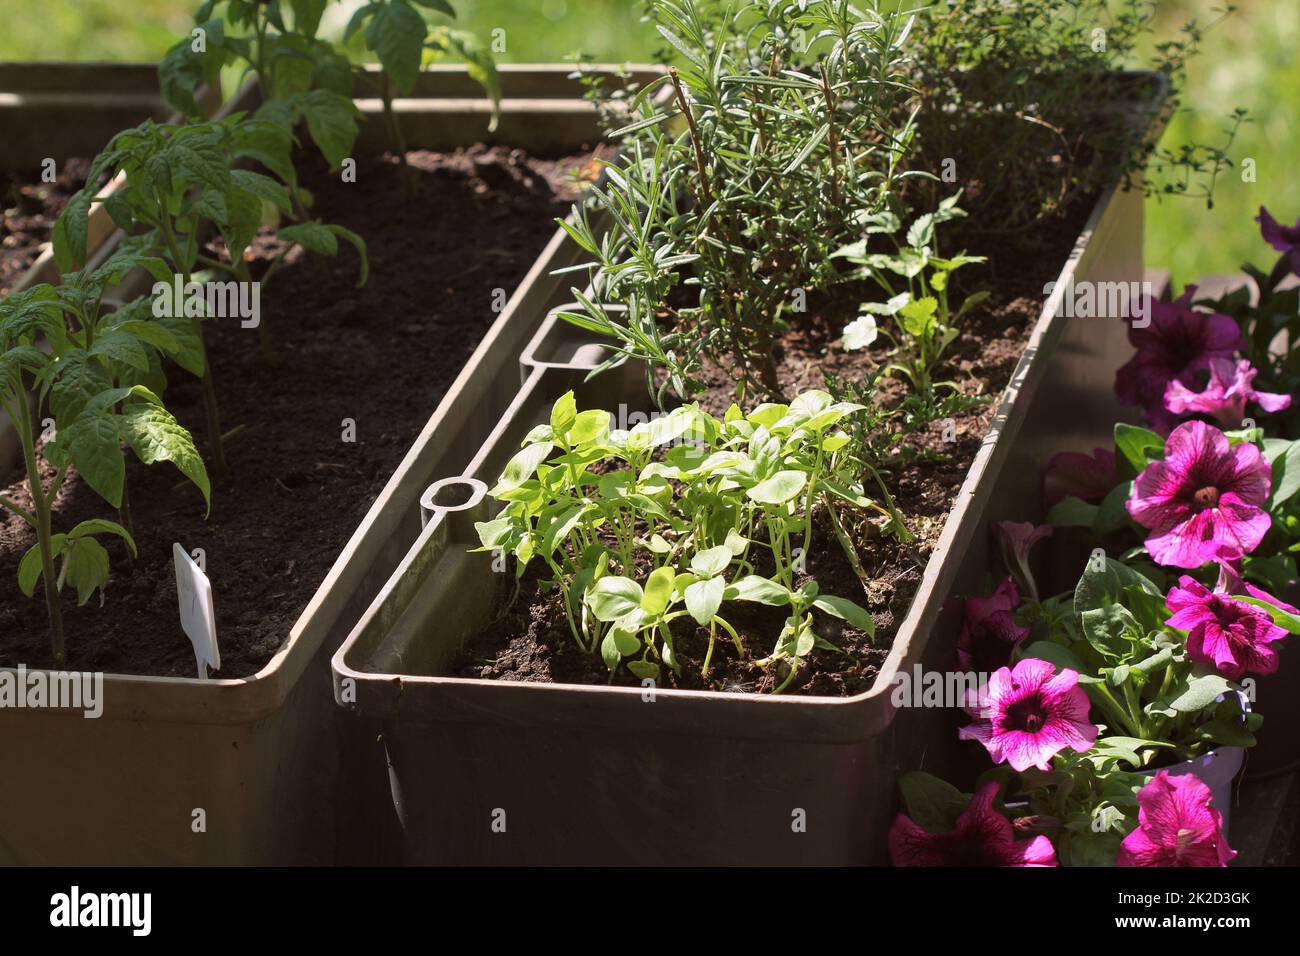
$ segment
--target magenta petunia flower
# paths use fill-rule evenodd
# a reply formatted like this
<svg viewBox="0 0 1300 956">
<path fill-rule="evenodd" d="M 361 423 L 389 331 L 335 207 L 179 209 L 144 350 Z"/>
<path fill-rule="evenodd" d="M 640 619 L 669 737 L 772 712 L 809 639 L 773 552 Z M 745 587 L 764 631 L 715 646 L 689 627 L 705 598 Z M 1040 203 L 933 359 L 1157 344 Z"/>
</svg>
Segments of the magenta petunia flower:
<svg viewBox="0 0 1300 956">
<path fill-rule="evenodd" d="M 1242 343 L 1242 335 L 1236 322 L 1227 315 L 1206 313 L 1192 308 L 1191 302 L 1197 286 L 1188 285 L 1181 297 L 1171 303 L 1150 300 L 1150 322 L 1144 329 L 1130 325 L 1129 339 L 1138 353 L 1116 373 L 1115 394 L 1126 404 L 1143 406 L 1149 423 L 1163 432 L 1171 429 L 1177 420 L 1165 409 L 1164 399 L 1168 382 L 1177 380 L 1189 385 L 1193 383 L 1195 373 L 1208 367 L 1209 360 L 1217 357 L 1231 359 Z"/>
<path fill-rule="evenodd" d="M 1288 255 L 1293 273 L 1300 275 L 1300 219 L 1294 226 L 1286 227 L 1279 224 L 1265 207 L 1261 206 L 1259 215 L 1254 220 L 1260 224 L 1262 238 L 1278 252 Z"/>
<path fill-rule="evenodd" d="M 1220 812 L 1210 805 L 1211 791 L 1205 783 L 1192 773 L 1173 776 L 1161 769 L 1139 792 L 1139 825 L 1122 840 L 1116 864 L 1123 867 L 1224 867 L 1237 853 L 1228 846 Z"/>
<path fill-rule="evenodd" d="M 1226 428 L 1234 429 L 1240 427 L 1245 417 L 1247 401 L 1252 401 L 1268 412 L 1281 411 L 1293 403 L 1290 395 L 1257 391 L 1252 384 L 1258 373 L 1248 360 L 1242 359 L 1235 362 L 1221 358 L 1210 359 L 1208 382 L 1197 392 L 1178 380 L 1169 381 L 1165 393 L 1165 407 L 1172 415 L 1204 414 L 1214 417 Z"/>
<path fill-rule="evenodd" d="M 1260 609 L 1225 594 L 1211 591 L 1192 577 L 1184 575 L 1168 593 L 1167 603 L 1173 614 L 1165 623 L 1170 627 L 1188 632 L 1187 646 L 1189 657 L 1194 661 L 1209 665 L 1228 680 L 1238 680 L 1247 674 L 1266 675 L 1278 669 L 1277 651 L 1268 645 L 1287 637 L 1287 631 L 1273 623 L 1271 618 Z"/>
<path fill-rule="evenodd" d="M 1138 475 L 1126 506 L 1131 518 L 1151 531 L 1144 544 L 1157 564 L 1192 569 L 1217 558 L 1224 549 L 1247 553 L 1253 551 L 1270 528 L 1270 517 L 1262 508 L 1270 493 L 1272 469 L 1257 447 L 1245 442 L 1232 446 L 1222 431 L 1203 422 L 1191 421 L 1176 427 L 1166 442 L 1164 460 L 1151 463 Z"/>
<path fill-rule="evenodd" d="M 1066 747 L 1082 752 L 1090 749 L 1096 739 L 1098 728 L 1088 720 L 1090 701 L 1078 685 L 1078 672 L 1063 668 L 1058 675 L 1050 662 L 1031 658 L 1020 661 L 1014 669 L 1002 668 L 994 673 L 984 688 L 971 691 L 966 709 L 977 720 L 959 730 L 960 738 L 977 740 L 984 745 L 995 763 L 1008 762 L 1018 773 L 1032 766 L 1048 771 L 1052 757 Z"/>
<path fill-rule="evenodd" d="M 1012 579 L 1008 576 L 989 597 L 967 597 L 964 606 L 964 621 L 957 645 L 957 655 L 960 666 L 965 672 L 990 673 L 1008 664 L 1012 653 L 1030 633 L 1029 629 L 1015 624 L 1013 614 L 1020 601 L 1020 596 Z"/>
<path fill-rule="evenodd" d="M 1058 865 L 1053 845 L 1046 836 L 1040 835 L 1028 840 L 1015 840 L 1012 823 L 992 807 L 999 789 L 998 782 L 988 782 L 977 791 L 968 807 L 958 818 L 952 832 L 930 834 L 901 812 L 890 827 L 889 844 L 892 862 L 899 867 L 952 867 L 975 866 L 1000 867 L 1052 867 Z"/>
<path fill-rule="evenodd" d="M 1100 502 L 1117 483 L 1116 458 L 1114 452 L 1104 448 L 1096 448 L 1091 456 L 1078 452 L 1064 452 L 1053 455 L 1043 472 L 1043 503 L 1048 509 L 1065 498 L 1073 496 L 1089 502 Z"/>
</svg>

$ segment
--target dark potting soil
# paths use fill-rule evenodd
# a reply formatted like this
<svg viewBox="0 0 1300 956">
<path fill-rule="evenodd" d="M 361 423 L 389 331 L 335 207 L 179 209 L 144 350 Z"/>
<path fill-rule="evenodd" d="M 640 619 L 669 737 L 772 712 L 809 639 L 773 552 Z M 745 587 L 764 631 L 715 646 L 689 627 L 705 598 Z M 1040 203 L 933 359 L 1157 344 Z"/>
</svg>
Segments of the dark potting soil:
<svg viewBox="0 0 1300 956">
<path fill-rule="evenodd" d="M 476 147 L 450 154 L 410 152 L 416 190 L 408 196 L 399 165 L 389 157 L 360 162 L 355 183 L 342 184 L 313 153 L 298 157 L 304 186 L 314 194 L 318 216 L 358 232 L 369 244 L 369 283 L 357 289 L 358 257 L 346 243 L 335 260 L 294 251 L 262 291 L 261 313 L 282 361 L 267 367 L 259 353 L 257 334 L 232 319 L 205 323 L 231 472 L 225 479 L 213 475 L 213 511 L 205 521 L 201 494 L 168 465 L 145 467 L 128 455 L 128 484 L 139 556 L 133 564 L 115 541 L 108 544 L 113 564 L 102 608 L 99 595 L 78 609 L 71 588 L 64 591 L 63 606 L 69 668 L 154 675 L 194 676 L 193 650 L 179 626 L 171 543 L 203 549 L 214 592 L 223 679 L 253 675 L 277 652 L 333 562 L 492 322 L 494 289 L 514 290 L 578 195 L 593 154 L 541 159 L 503 148 Z M 5 664 L 50 665 L 48 626 L 41 591 L 30 601 L 16 589 L 17 564 L 35 538 L 20 520 L 4 511 L 0 532 L 0 654 Z M 165 403 L 195 435 L 211 471 L 199 381 L 173 368 Z M 56 531 L 91 517 L 115 517 L 110 508 L 76 477 L 68 479 L 56 504 Z M 255 244 L 251 269 L 257 279 L 281 247 L 266 234 Z M 30 501 L 20 474 L 5 480 L 5 493 L 24 506 Z M 344 442 L 344 418 L 355 421 L 355 442 Z"/>
<path fill-rule="evenodd" d="M 6 295 L 40 255 L 42 245 L 51 239 L 53 227 L 69 198 L 84 186 L 90 163 L 82 159 L 71 159 L 62 163 L 53 183 L 42 183 L 39 170 L 0 173 L 0 296 Z"/>
<path fill-rule="evenodd" d="M 945 440 L 943 420 L 906 437 L 924 453 L 886 477 L 889 487 L 915 539 L 905 543 L 884 535 L 857 544 L 866 582 L 857 578 L 828 527 L 817 528 L 807 570 L 824 592 L 855 600 L 871 612 L 877 630 L 873 639 L 837 620 L 814 612 L 815 628 L 839 650 L 815 650 L 783 693 L 819 696 L 851 696 L 870 690 L 915 595 L 926 564 L 994 415 L 995 401 L 952 416 L 956 441 Z M 952 345 L 934 379 L 953 381 L 965 395 L 996 398 L 1007 385 L 1043 307 L 1042 287 L 1058 275 L 1093 205 L 1090 199 L 1036 232 L 982 244 L 969 220 L 952 226 L 944 249 L 990 256 L 983 267 L 967 267 L 960 276 L 967 290 L 991 286 L 992 296 L 961 319 L 961 337 Z M 453 669 L 459 676 L 514 681 L 632 685 L 640 682 L 622 668 L 611 678 L 599 656 L 582 652 L 571 637 L 559 595 L 552 589 L 542 592 L 530 571 L 512 602 L 505 584 L 498 617 L 466 645 Z M 743 659 L 729 640 L 717 640 L 707 681 L 699 678 L 709 634 L 680 620 L 674 623 L 674 647 L 683 662 L 681 676 L 664 671 L 662 686 L 683 689 L 764 692 L 785 679 L 784 664 L 763 668 L 752 663 L 771 654 L 785 618 L 780 609 L 756 608 L 738 601 L 727 606 L 727 618 L 740 633 L 745 650 Z M 826 372 L 845 380 L 860 380 L 886 360 L 885 347 L 849 354 L 838 344 L 842 329 L 856 314 L 860 294 L 842 295 L 811 305 L 776 345 L 778 380 L 787 398 L 811 388 L 825 388 Z M 706 409 L 719 417 L 734 400 L 734 382 L 722 369 L 704 375 L 708 390 L 699 400 Z M 907 394 L 901 383 L 882 377 L 875 401 L 892 408 Z"/>
</svg>

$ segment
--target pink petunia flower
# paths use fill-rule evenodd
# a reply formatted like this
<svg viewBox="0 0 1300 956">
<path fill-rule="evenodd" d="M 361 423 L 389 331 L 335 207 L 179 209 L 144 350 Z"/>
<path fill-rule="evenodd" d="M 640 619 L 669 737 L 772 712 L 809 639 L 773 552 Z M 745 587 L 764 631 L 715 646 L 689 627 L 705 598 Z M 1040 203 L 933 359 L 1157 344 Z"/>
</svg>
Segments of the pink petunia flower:
<svg viewBox="0 0 1300 956">
<path fill-rule="evenodd" d="M 1043 472 L 1043 503 L 1048 509 L 1065 498 L 1073 496 L 1088 502 L 1100 502 L 1117 483 L 1116 457 L 1113 451 L 1103 448 L 1096 448 L 1091 456 L 1078 452 L 1062 452 L 1052 457 Z"/>
<path fill-rule="evenodd" d="M 1208 382 L 1201 391 L 1195 391 L 1178 380 L 1169 381 L 1165 393 L 1165 407 L 1172 415 L 1204 414 L 1214 417 L 1226 428 L 1234 429 L 1240 427 L 1245 417 L 1247 401 L 1252 401 L 1268 412 L 1281 411 L 1293 403 L 1290 395 L 1257 391 L 1252 384 L 1258 373 L 1248 360 L 1242 359 L 1235 362 L 1221 358 L 1210 359 Z"/>
<path fill-rule="evenodd" d="M 1271 618 L 1259 608 L 1235 599 L 1229 595 L 1211 591 L 1192 577 L 1184 575 L 1168 593 L 1167 602 L 1173 614 L 1165 623 L 1170 627 L 1189 632 L 1187 643 L 1189 657 L 1194 661 L 1209 665 L 1228 680 L 1238 680 L 1247 674 L 1266 675 L 1278 669 L 1277 651 L 1269 645 L 1286 637 L 1287 631 L 1273 623 Z"/>
<path fill-rule="evenodd" d="M 1210 805 L 1211 792 L 1208 786 L 1192 773 L 1173 776 L 1163 769 L 1139 791 L 1139 825 L 1122 840 L 1116 864 L 1123 867 L 1224 867 L 1237 853 L 1228 846 L 1220 812 Z"/>
<path fill-rule="evenodd" d="M 984 688 L 970 691 L 966 709 L 977 720 L 959 730 L 960 738 L 977 740 L 984 745 L 994 763 L 1008 762 L 1018 773 L 1032 766 L 1048 771 L 1052 756 L 1067 747 L 1079 752 L 1089 750 L 1096 740 L 1098 728 L 1088 720 L 1090 701 L 1078 685 L 1078 673 L 1067 668 L 1056 674 L 1053 665 L 1045 661 L 1031 658 L 1020 661 L 1014 669 L 1002 668 L 994 673 Z"/>
<path fill-rule="evenodd" d="M 1270 517 L 1262 508 L 1270 493 L 1272 469 L 1257 447 L 1245 442 L 1232 446 L 1223 432 L 1201 421 L 1191 421 L 1176 427 L 1166 442 L 1164 459 L 1147 466 L 1138 476 L 1126 506 L 1131 518 L 1151 531 L 1144 544 L 1157 564 L 1191 569 L 1215 559 L 1224 548 L 1247 554 L 1256 548 L 1270 527 Z"/>
<path fill-rule="evenodd" d="M 1265 207 L 1261 206 L 1259 215 L 1254 220 L 1260 224 L 1262 238 L 1277 251 L 1288 255 L 1292 270 L 1295 274 L 1300 275 L 1300 219 L 1294 226 L 1286 227 L 1279 224 Z"/>
<path fill-rule="evenodd" d="M 1243 342 L 1238 324 L 1229 316 L 1198 311 L 1190 305 L 1197 286 L 1189 285 L 1178 299 L 1171 303 L 1150 300 L 1150 323 L 1144 328 L 1130 326 L 1129 339 L 1138 353 L 1116 373 L 1115 394 L 1126 404 L 1142 406 L 1151 425 L 1163 432 L 1171 429 L 1177 420 L 1165 409 L 1164 399 L 1168 382 L 1177 380 L 1189 385 L 1193 383 L 1195 373 L 1208 367 L 1209 360 L 1217 357 L 1231 359 Z"/>
<path fill-rule="evenodd" d="M 999 788 L 998 782 L 987 782 L 975 793 L 968 808 L 959 816 L 952 832 L 930 834 L 901 812 L 890 827 L 889 844 L 892 862 L 899 867 L 951 867 L 974 866 L 1003 867 L 1052 867 L 1058 865 L 1053 845 L 1046 836 L 1040 835 L 1028 840 L 1015 840 L 1012 823 L 992 807 Z"/>
<path fill-rule="evenodd" d="M 989 673 L 1007 665 L 1013 651 L 1029 636 L 1029 629 L 1015 624 L 1013 614 L 1021 599 L 1012 578 L 1007 577 L 990 596 L 966 598 L 964 609 L 964 621 L 957 645 L 957 656 L 961 668 L 966 672 Z"/>
</svg>

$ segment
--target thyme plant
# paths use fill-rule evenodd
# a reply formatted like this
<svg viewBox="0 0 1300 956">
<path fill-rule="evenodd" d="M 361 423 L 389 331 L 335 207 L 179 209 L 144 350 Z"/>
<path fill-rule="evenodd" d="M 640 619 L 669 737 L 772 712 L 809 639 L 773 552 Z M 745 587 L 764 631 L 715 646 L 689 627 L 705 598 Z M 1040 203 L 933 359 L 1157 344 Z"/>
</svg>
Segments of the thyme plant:
<svg viewBox="0 0 1300 956">
<path fill-rule="evenodd" d="M 917 7 L 909 48 L 914 62 L 908 78 L 919 91 L 918 155 L 924 167 L 938 174 L 950 163 L 957 179 L 967 186 L 967 204 L 980 231 L 997 234 L 1024 231 L 1110 186 L 1118 176 L 1151 194 L 1195 196 L 1210 201 L 1217 176 L 1231 164 L 1227 153 L 1246 114 L 1239 110 L 1232 115 L 1222 145 L 1190 144 L 1162 148 L 1132 121 L 1135 100 L 1155 108 L 1176 109 L 1189 61 L 1196 53 L 1205 31 L 1235 9 L 1227 3 L 1211 24 L 1188 20 L 1173 39 L 1155 42 L 1149 59 L 1140 53 L 1152 33 L 1158 3 L 1146 0 L 948 0 Z M 1123 70 L 1146 68 L 1163 76 L 1169 85 L 1164 104 L 1158 102 L 1156 89 Z"/>
</svg>

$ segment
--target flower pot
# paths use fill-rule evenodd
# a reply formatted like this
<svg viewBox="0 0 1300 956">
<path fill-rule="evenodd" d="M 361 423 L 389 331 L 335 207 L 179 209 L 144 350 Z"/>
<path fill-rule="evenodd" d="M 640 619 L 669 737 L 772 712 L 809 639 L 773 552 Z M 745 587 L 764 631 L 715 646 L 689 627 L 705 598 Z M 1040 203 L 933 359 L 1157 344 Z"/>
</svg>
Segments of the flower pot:
<svg viewBox="0 0 1300 956">
<path fill-rule="evenodd" d="M 959 758 L 951 710 L 895 708 L 890 699 L 894 677 L 915 667 L 949 670 L 960 625 L 960 596 L 983 588 L 989 522 L 1021 517 L 1024 500 L 1036 494 L 1038 465 L 1054 452 L 1107 439 L 1118 408 L 1111 392 L 1113 372 L 1127 354 L 1126 325 L 1115 318 L 1067 318 L 1061 306 L 1068 282 L 1142 280 L 1142 201 L 1140 193 L 1112 190 L 1099 200 L 1039 317 L 946 523 L 886 662 L 870 691 L 847 699 L 493 681 L 444 676 L 464 641 L 489 623 L 496 591 L 490 555 L 466 553 L 477 544 L 472 522 L 487 514 L 484 493 L 532 425 L 545 419 L 554 400 L 572 387 L 580 408 L 613 407 L 612 400 L 645 404 L 644 384 L 585 377 L 599 361 L 599 343 L 586 345 L 554 316 L 521 356 L 525 385 L 468 467 L 440 484 L 419 537 L 332 660 L 336 701 L 367 721 L 378 721 L 404 860 L 409 863 L 694 865 L 880 863 L 886 861 L 885 834 L 896 805 L 895 784 L 900 772 L 921 768 L 940 775 Z"/>
<path fill-rule="evenodd" d="M 558 231 L 509 300 L 354 533 L 270 662 L 249 678 L 208 680 L 105 674 L 103 716 L 92 720 L 66 711 L 0 709 L 8 785 L 0 789 L 0 862 L 52 864 L 291 864 L 369 861 L 380 856 L 385 839 L 382 804 L 379 812 L 367 805 L 370 785 L 382 781 L 373 749 L 362 746 L 370 729 L 346 717 L 331 704 L 329 658 L 419 534 L 420 496 L 433 479 L 462 470 L 514 398 L 513 358 L 559 298 L 565 282 L 550 273 L 576 261 L 580 252 Z M 502 123 L 520 147 L 562 143 L 570 149 L 601 139 L 595 111 L 581 99 L 580 84 L 558 82 L 559 68 L 543 67 L 536 73 L 551 106 L 535 109 L 530 100 L 507 99 Z M 443 141 L 440 122 L 407 128 L 411 148 L 450 149 L 463 144 L 466 111 L 456 105 L 469 86 L 464 70 L 443 70 L 422 81 L 426 101 L 418 113 L 443 119 L 454 135 Z M 508 88 L 530 89 L 532 68 L 509 69 Z M 555 115 L 584 116 L 565 128 L 576 138 L 566 143 L 557 137 Z M 69 794 L 92 794 L 73 814 L 62 810 Z M 237 108 L 255 106 L 255 89 L 241 97 Z M 364 826 L 353 821 L 364 806 Z"/>
</svg>

